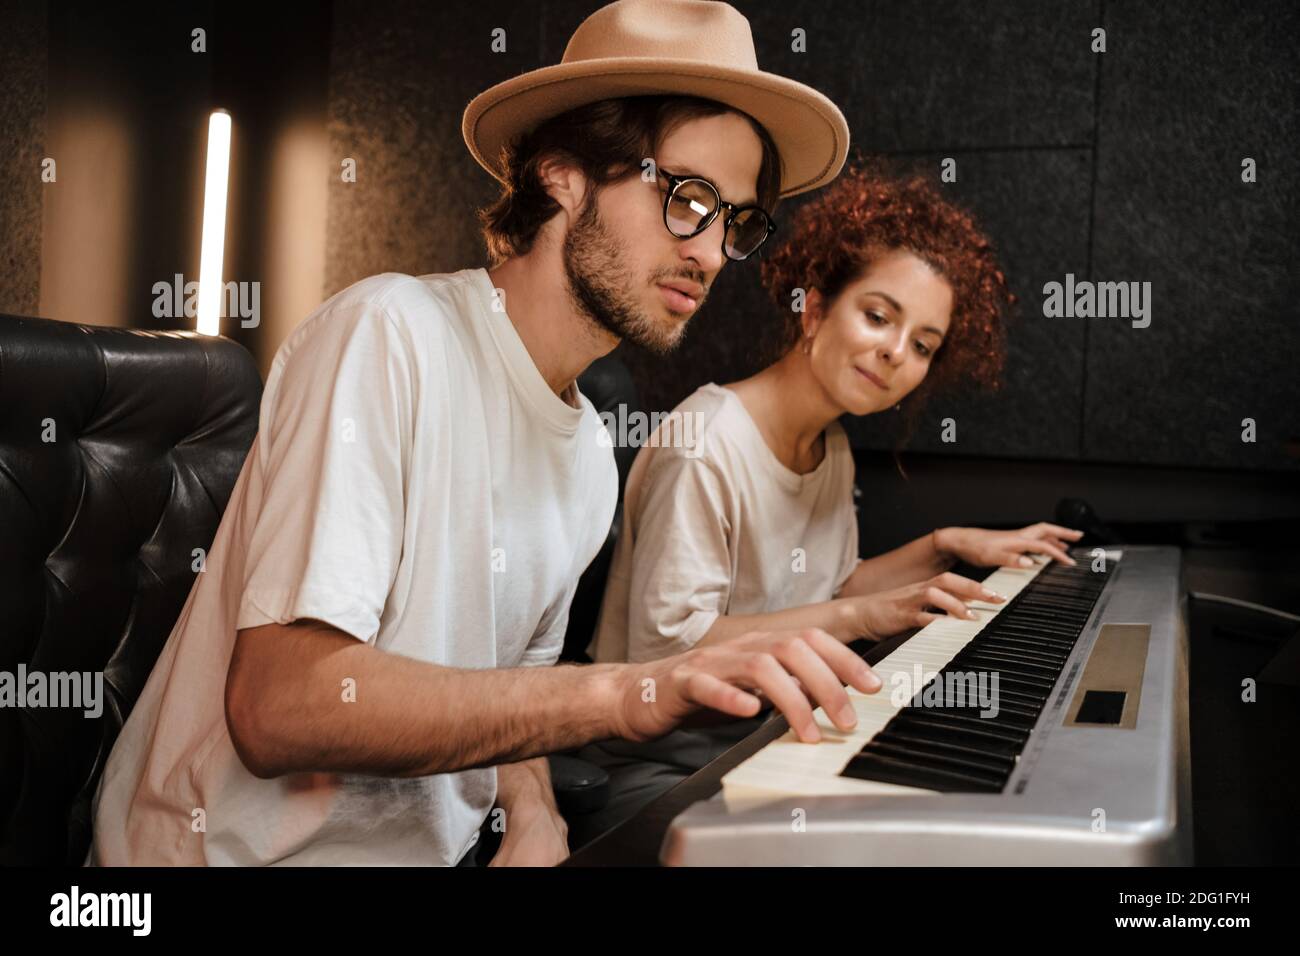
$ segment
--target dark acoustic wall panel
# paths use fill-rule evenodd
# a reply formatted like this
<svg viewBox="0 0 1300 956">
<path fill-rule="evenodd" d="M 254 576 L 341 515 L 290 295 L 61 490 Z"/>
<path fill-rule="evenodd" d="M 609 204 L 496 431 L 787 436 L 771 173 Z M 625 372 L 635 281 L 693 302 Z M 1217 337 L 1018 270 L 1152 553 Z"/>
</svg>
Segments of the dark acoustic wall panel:
<svg viewBox="0 0 1300 956">
<path fill-rule="evenodd" d="M 1078 323 L 1044 319 L 1038 306 L 1042 284 L 1063 268 L 1080 273 L 1086 268 L 1091 150 L 1054 148 L 1045 150 L 973 151 L 950 150 L 943 155 L 956 159 L 957 182 L 943 185 L 944 193 L 971 210 L 993 238 L 1013 292 L 1019 299 L 1008 333 L 1003 388 L 994 394 L 969 389 L 936 394 L 922 408 L 906 449 L 950 454 L 1055 459 L 1077 459 L 1082 410 L 1079 400 L 1083 383 L 1084 328 Z M 843 422 L 857 448 L 895 448 L 903 438 L 903 415 L 887 411 L 865 417 L 845 417 Z M 914 157 L 923 169 L 937 169 L 942 155 Z M 943 441 L 945 420 L 953 425 L 946 433 L 956 441 Z"/>
<path fill-rule="evenodd" d="M 1117 320 L 1091 319 L 1089 331 L 1084 454 L 1091 459 L 1254 468 L 1300 468 L 1300 371 L 1296 367 L 1300 324 L 1300 273 L 1295 246 L 1300 232 L 1300 138 L 1297 127 L 1297 38 L 1300 34 L 1300 8 L 1293 4 L 1244 4 L 1222 0 L 1187 6 L 1107 3 L 1108 50 L 1102 64 L 1093 273 L 1097 279 L 1151 282 L 1151 325 L 1141 329 Z M 1242 182 L 1242 160 L 1248 156 L 1257 162 L 1257 182 Z M 1242 442 L 1243 420 L 1256 420 L 1257 442 Z"/>
<path fill-rule="evenodd" d="M 0 181 L 5 185 L 0 191 L 0 312 L 32 315 L 39 311 L 43 200 L 41 166 L 45 153 L 47 42 L 46 4 L 40 0 L 0 0 L 0 98 Z"/>
<path fill-rule="evenodd" d="M 817 86 L 843 108 L 858 149 L 895 156 L 901 170 L 914 167 L 933 174 L 944 155 L 959 159 L 959 181 L 945 188 L 980 215 L 1002 251 L 1017 294 L 1035 294 L 1059 262 L 1086 263 L 1086 252 L 1095 66 L 1087 42 L 1091 5 L 1017 2 L 994 18 L 974 7 L 930 2 L 907 6 L 838 2 L 736 3 L 752 24 L 761 67 Z M 909 446 L 959 453 L 1074 458 L 1078 448 L 1083 331 L 1023 326 L 1010 344 L 1009 388 L 998 400 L 957 394 L 928 410 Z M 756 348 L 782 316 L 757 287 L 757 263 L 727 265 L 676 354 L 660 358 L 626 346 L 621 351 L 650 407 L 669 408 L 706 381 L 731 381 L 753 373 L 767 357 Z M 548 17 L 546 60 L 560 57 L 567 36 L 589 9 L 583 4 L 556 4 Z M 889 448 L 897 438 L 890 416 L 845 421 L 856 445 Z M 938 423 L 956 407 L 962 409 L 956 445 L 939 442 Z M 804 199 L 784 203 L 777 216 L 785 222 Z M 806 52 L 792 50 L 794 30 L 802 29 Z"/>
<path fill-rule="evenodd" d="M 1021 305 L 1010 335 L 1006 391 L 995 397 L 961 394 L 935 398 L 907 447 L 950 455 L 1285 468 L 1300 464 L 1283 449 L 1297 430 L 1293 381 L 1278 374 L 1299 333 L 1286 323 L 1296 273 L 1282 259 L 1294 230 L 1294 57 L 1285 56 L 1283 23 L 1261 33 L 1262 14 L 1234 19 L 1213 2 L 1146 8 L 1103 1 L 972 4 L 738 0 L 754 31 L 760 66 L 816 85 L 843 107 L 858 149 L 936 174 L 941 157 L 958 160 L 958 182 L 942 187 L 976 214 L 993 238 Z M 600 4 L 597 0 L 553 0 L 524 6 L 498 0 L 469 5 L 335 1 L 330 81 L 331 172 L 326 295 L 376 271 L 449 271 L 486 262 L 473 211 L 495 195 L 494 183 L 469 157 L 460 136 L 460 116 L 469 98 L 496 81 L 559 59 L 573 29 Z M 763 332 L 783 317 L 758 288 L 757 263 L 727 265 L 675 355 L 661 358 L 621 347 L 648 408 L 669 408 L 706 381 L 733 381 L 760 368 Z M 1066 276 L 1150 280 L 1158 285 L 1154 327 L 1128 334 L 1111 321 L 1044 317 L 1042 285 Z M 1206 451 L 1206 405 L 1232 423 L 1257 408 L 1261 440 L 1249 455 Z M 1262 175 L 1253 195 L 1217 212 L 1231 193 L 1211 191 L 1214 175 L 1232 183 L 1237 142 L 1257 142 Z M 858 448 L 893 448 L 897 424 L 882 415 L 846 423 Z M 1224 331 L 1239 314 L 1249 316 L 1236 354 Z M 344 156 L 357 159 L 357 183 L 340 182 L 336 165 Z M 1093 53 L 1091 31 L 1101 25 L 1110 31 L 1108 53 Z M 1206 289 L 1227 283 L 1222 307 L 1205 308 Z M 957 443 L 940 441 L 939 421 L 957 418 Z M 1173 341 L 1165 335 L 1189 309 L 1199 316 Z M 507 52 L 489 50 L 494 27 L 506 29 Z M 1217 378 L 1197 379 L 1195 365 L 1217 361 Z M 1233 404 L 1206 394 L 1205 381 L 1234 395 Z M 794 29 L 804 30 L 806 53 L 791 50 Z M 1199 154 L 1176 178 L 1166 167 Z M 797 198 L 777 211 L 785 222 L 801 200 Z"/>
<path fill-rule="evenodd" d="M 330 76 L 329 132 L 331 151 L 325 295 L 329 295 L 364 277 L 389 270 L 414 274 L 454 271 L 487 263 L 474 211 L 495 196 L 495 182 L 469 155 L 460 132 L 463 111 L 471 97 L 497 82 L 541 65 L 540 38 L 544 15 L 536 5 L 487 0 L 466 4 L 401 0 L 380 4 L 358 0 L 338 0 L 335 5 Z M 356 182 L 343 182 L 340 163 L 347 157 L 356 160 Z M 491 51 L 492 30 L 505 29 L 506 50 L 497 54 Z"/>
<path fill-rule="evenodd" d="M 875 0 L 796 0 L 778 3 L 753 0 L 734 4 L 747 15 L 754 29 L 760 66 L 815 86 L 833 99 L 847 116 L 855 144 L 873 150 L 932 150 L 936 148 L 1091 145 L 1095 64 L 1087 42 L 1099 5 L 1093 0 L 1000 0 L 997 4 L 954 3 L 949 0 L 914 0 L 904 3 Z M 793 51 L 791 33 L 796 27 L 806 30 L 806 53 Z"/>
<path fill-rule="evenodd" d="M 1072 459 L 1079 454 L 1084 329 L 1033 321 L 1043 282 L 1064 266 L 1079 272 L 1087 263 L 1095 62 L 1087 41 L 1097 13 L 1095 4 L 1016 2 L 996 9 L 937 2 L 905 4 L 835 2 L 739 3 L 754 31 L 761 67 L 817 86 L 843 108 L 858 150 L 892 157 L 900 171 L 914 168 L 935 177 L 944 156 L 958 160 L 958 182 L 942 186 L 948 195 L 972 209 L 995 241 L 1013 288 L 1030 310 L 1009 336 L 1007 387 L 998 397 L 957 393 L 939 397 L 926 408 L 908 448 L 953 453 Z M 652 407 L 670 407 L 704 381 L 725 381 L 752 373 L 761 362 L 753 335 L 782 318 L 756 287 L 757 270 L 743 263 L 727 267 L 678 354 L 661 359 L 624 349 Z M 857 447 L 892 448 L 900 438 L 898 416 L 883 414 L 844 422 Z M 957 420 L 956 443 L 940 441 L 940 422 L 949 416 Z M 783 205 L 778 218 L 787 222 L 803 197 Z M 794 30 L 804 30 L 805 52 L 792 50 Z"/>
</svg>

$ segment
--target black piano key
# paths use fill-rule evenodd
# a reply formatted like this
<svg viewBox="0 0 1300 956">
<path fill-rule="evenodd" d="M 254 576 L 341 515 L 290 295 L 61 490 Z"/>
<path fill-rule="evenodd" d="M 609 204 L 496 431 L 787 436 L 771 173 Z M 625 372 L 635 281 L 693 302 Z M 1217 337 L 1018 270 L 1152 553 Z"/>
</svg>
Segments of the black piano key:
<svg viewBox="0 0 1300 956">
<path fill-rule="evenodd" d="M 1077 610 L 1058 607 L 1047 607 L 1036 605 L 1023 605 L 1016 608 L 1010 619 L 1066 626 L 1076 626 L 1085 621 L 1091 609 L 1090 605 L 1084 609 Z"/>
<path fill-rule="evenodd" d="M 1012 621 L 1005 621 L 986 627 L 975 639 L 987 632 L 991 636 L 1003 636 L 1028 640 L 1065 650 L 1072 648 L 1077 639 L 1077 630 L 1072 628 L 1067 631 L 1056 631 L 1040 626 L 1029 624 L 1019 624 Z"/>
<path fill-rule="evenodd" d="M 939 672 L 938 680 L 946 682 L 949 675 L 974 671 L 998 674 L 997 717 L 981 717 L 978 701 L 966 700 L 961 708 L 924 706 L 925 688 L 873 738 L 842 772 L 846 776 L 884 781 L 948 792 L 1000 792 L 1019 758 L 1109 579 L 1110 571 L 1094 574 L 1090 568 L 1051 564 L 1011 601 Z"/>
<path fill-rule="evenodd" d="M 842 772 L 843 776 L 865 779 L 944 792 L 1001 792 L 1006 780 L 993 780 L 986 776 L 950 770 L 927 767 L 911 762 L 878 754 L 860 754 L 853 757 Z"/>
<path fill-rule="evenodd" d="M 977 646 L 981 651 L 994 652 L 1021 662 L 1046 667 L 1058 672 L 1068 658 L 1065 654 L 1052 654 L 1034 650 L 1030 650 L 1020 645 L 1008 644 L 996 639 L 979 642 L 970 646 Z"/>
<path fill-rule="evenodd" d="M 1096 595 L 1095 589 L 1084 586 L 1077 586 L 1047 582 L 1025 594 L 1025 603 L 1038 604 L 1075 604 L 1085 601 Z"/>
<path fill-rule="evenodd" d="M 1023 638 L 990 635 L 983 640 L 970 642 L 963 650 L 975 650 L 986 647 L 1000 649 L 1007 652 L 1019 650 L 1026 653 L 1038 655 L 1049 659 L 1054 666 L 1062 666 L 1069 657 L 1073 648 L 1066 649 L 1041 645 L 1035 648 L 1027 648 Z"/>
<path fill-rule="evenodd" d="M 1011 704 L 1033 713 L 1040 713 L 1048 695 L 1042 694 L 1031 695 L 1023 692 L 1019 689 L 1009 687 L 1008 682 L 1000 676 L 998 690 L 999 700 L 1004 705 Z"/>
<path fill-rule="evenodd" d="M 1082 626 L 1053 621 L 1032 620 L 1028 618 L 1009 617 L 1005 620 L 996 620 L 984 629 L 993 634 L 1004 634 L 1021 636 L 1031 639 L 1055 642 L 1072 647 Z"/>
<path fill-rule="evenodd" d="M 979 670 L 989 674 L 999 673 L 999 683 L 1010 680 L 1016 681 L 1018 686 L 1033 689 L 1044 695 L 1049 695 L 1055 683 L 1051 680 L 1043 678 L 1037 675 L 1027 674 L 1006 662 L 975 657 L 971 657 L 954 663 L 954 669 L 971 670 Z"/>
<path fill-rule="evenodd" d="M 1004 672 L 999 671 L 999 694 L 1008 699 L 1014 700 L 1026 706 L 1041 708 L 1050 695 L 1050 689 L 1046 690 L 1038 683 L 1031 684 L 1023 682 Z"/>
<path fill-rule="evenodd" d="M 1091 613 L 1093 601 L 1089 599 L 1074 600 L 1058 599 L 1050 602 L 1042 601 L 1027 602 L 1017 607 L 1017 615 L 1030 616 L 1038 616 L 1050 619 L 1077 621 L 1085 618 Z"/>
<path fill-rule="evenodd" d="M 971 717 L 949 710 L 938 708 L 921 708 L 909 707 L 900 712 L 894 719 L 900 722 L 900 726 L 911 727 L 947 727 L 957 729 L 978 736 L 985 736 L 1022 746 L 1030 734 L 1027 729 L 1007 726 L 985 718 Z"/>
<path fill-rule="evenodd" d="M 1064 665 L 1066 658 L 1054 659 L 1026 656 L 1022 651 L 1010 651 L 994 645 L 982 645 L 972 653 L 977 652 L 987 657 L 997 657 L 1001 659 L 1009 659 L 1020 665 L 1043 668 L 1051 675 L 1059 675 Z"/>
<path fill-rule="evenodd" d="M 1035 706 L 1041 707 L 1050 696 L 1050 688 L 1044 688 L 1040 682 L 1031 683 L 1023 681 L 1012 675 L 999 671 L 999 694 L 1015 694 L 1022 698 L 1029 698 Z"/>
<path fill-rule="evenodd" d="M 981 636 L 975 643 L 979 646 L 994 646 L 1010 650 L 1018 650 L 1041 657 L 1059 663 L 1063 663 L 1070 656 L 1065 650 L 1049 645 L 1043 642 L 1032 641 L 1017 637 L 997 635 Z"/>
<path fill-rule="evenodd" d="M 1030 677 L 1034 677 L 1054 682 L 1060 671 L 1059 667 L 1047 666 L 1023 660 L 1000 651 L 981 646 L 972 650 L 968 648 L 963 654 L 970 653 L 970 658 L 955 657 L 948 667 L 958 671 L 962 663 L 977 656 L 982 661 L 998 662 L 1002 665 L 1000 669 Z"/>
<path fill-rule="evenodd" d="M 1094 578 L 1082 576 L 1040 575 L 1030 592 L 1030 596 L 1041 594 L 1050 594 L 1056 592 L 1085 592 L 1099 591 L 1104 584 L 1104 579 L 1100 577 Z"/>
<path fill-rule="evenodd" d="M 999 706 L 995 713 L 991 708 L 987 717 L 981 707 L 947 707 L 941 708 L 931 707 L 923 708 L 929 713 L 957 716 L 974 721 L 981 725 L 996 727 L 1012 732 L 1029 733 L 1037 722 L 1037 714 L 1031 716 L 1017 713 L 1011 710 Z"/>
<path fill-rule="evenodd" d="M 990 767 L 999 769 L 1009 773 L 1017 763 L 1017 757 L 1012 754 L 968 745 L 962 742 L 944 741 L 903 731 L 885 729 L 872 738 L 872 743 L 884 743 L 924 751 L 954 754 L 981 761 Z"/>
<path fill-rule="evenodd" d="M 1026 705 L 1007 699 L 999 687 L 996 703 L 1000 714 L 1007 714 L 1014 717 L 1028 720 L 1030 726 L 1036 723 L 1042 708 Z"/>
<path fill-rule="evenodd" d="M 1073 652 L 1074 644 L 1062 645 L 1037 638 L 1031 638 L 1021 635 L 1001 632 L 980 635 L 980 639 L 969 642 L 965 649 L 989 647 L 997 647 L 1005 652 L 1010 653 L 1018 651 L 1026 654 L 1039 656 L 1046 659 L 1048 663 L 1060 666 Z"/>
<path fill-rule="evenodd" d="M 995 671 L 1010 676 L 1021 683 L 1038 689 L 1044 693 L 1050 693 L 1055 683 L 1055 677 L 1048 677 L 1036 672 L 1030 672 L 1026 668 L 1017 666 L 1007 661 L 988 657 L 977 652 L 958 662 L 955 658 L 952 665 L 954 669 Z"/>
<path fill-rule="evenodd" d="M 925 686 L 909 706 L 923 710 L 934 711 L 938 710 L 960 713 L 966 716 L 978 715 L 985 709 L 979 699 L 979 689 L 970 687 L 964 682 L 959 682 L 956 687 L 933 689 L 935 682 L 929 682 Z M 1042 701 L 1031 701 L 1006 697 L 1003 692 L 1001 677 L 998 677 L 997 700 L 999 714 L 1007 715 L 1006 719 L 1012 722 L 1028 721 L 1031 727 L 1041 711 Z M 985 693 L 992 693 L 992 687 L 986 682 Z"/>
<path fill-rule="evenodd" d="M 1096 599 L 1093 595 L 1081 595 L 1076 597 L 1054 596 L 1049 598 L 1043 597 L 1029 600 L 1017 606 L 1017 612 L 1021 613 L 1054 616 L 1076 620 L 1085 619 L 1091 612 Z"/>
<path fill-rule="evenodd" d="M 860 755 L 876 755 L 898 759 L 921 767 L 965 773 L 985 777 L 991 782 L 1004 781 L 1009 772 L 1005 767 L 960 754 L 916 746 L 909 747 L 874 739 L 863 748 Z"/>
<path fill-rule="evenodd" d="M 987 734 L 974 733 L 963 727 L 935 723 L 899 722 L 892 721 L 880 733 L 898 734 L 963 747 L 976 752 L 1014 759 L 1021 753 L 1022 745 L 1019 741 Z"/>
<path fill-rule="evenodd" d="M 1012 633 L 1049 640 L 1056 640 L 1062 643 L 1072 645 L 1076 640 L 1082 625 L 1043 619 L 1036 619 L 1028 615 L 1009 618 L 1005 621 L 996 621 L 988 627 L 994 633 Z"/>
<path fill-rule="evenodd" d="M 1090 613 L 1093 602 L 1090 595 L 1035 595 L 1026 599 L 1017 605 L 1017 613 L 1061 614 L 1068 616 L 1085 616 Z"/>
<path fill-rule="evenodd" d="M 1031 634 L 1036 634 L 1048 639 L 1054 639 L 1069 644 L 1077 640 L 1077 636 L 1086 622 L 1082 620 L 1065 620 L 1058 617 L 1037 616 L 1026 614 L 1008 620 L 1005 624 L 1006 630 L 1027 631 Z M 1000 632 L 1002 628 L 995 629 Z"/>
</svg>

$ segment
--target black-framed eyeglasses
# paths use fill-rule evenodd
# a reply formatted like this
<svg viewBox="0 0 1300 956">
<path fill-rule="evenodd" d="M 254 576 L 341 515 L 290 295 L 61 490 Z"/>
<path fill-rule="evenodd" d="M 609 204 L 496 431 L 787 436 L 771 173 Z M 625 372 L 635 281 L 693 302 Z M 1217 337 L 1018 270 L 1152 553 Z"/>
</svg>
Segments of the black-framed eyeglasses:
<svg viewBox="0 0 1300 956">
<path fill-rule="evenodd" d="M 742 261 L 757 251 L 775 230 L 775 224 L 767 213 L 757 205 L 736 206 L 722 200 L 719 191 L 710 181 L 701 178 L 677 176 L 658 168 L 658 174 L 670 184 L 664 200 L 664 223 L 673 236 L 683 239 L 690 238 L 708 229 L 723 209 L 727 212 L 722 246 L 725 256 L 734 261 Z"/>
</svg>

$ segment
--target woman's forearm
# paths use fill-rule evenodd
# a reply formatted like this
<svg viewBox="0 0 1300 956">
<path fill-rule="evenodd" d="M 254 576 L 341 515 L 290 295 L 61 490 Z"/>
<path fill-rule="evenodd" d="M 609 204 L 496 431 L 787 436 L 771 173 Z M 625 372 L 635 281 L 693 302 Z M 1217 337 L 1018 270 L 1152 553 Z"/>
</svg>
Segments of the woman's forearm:
<svg viewBox="0 0 1300 956">
<path fill-rule="evenodd" d="M 841 641 L 847 643 L 864 636 L 860 615 L 854 601 L 843 598 L 829 601 L 760 614 L 719 616 L 696 646 L 718 644 L 757 631 L 789 630 L 815 627 L 826 631 Z"/>
<path fill-rule="evenodd" d="M 845 643 L 867 636 L 860 605 L 855 599 L 868 594 L 892 589 L 933 577 L 952 567 L 957 561 L 944 550 L 949 529 L 940 529 L 883 555 L 861 561 L 834 600 L 761 614 L 719 616 L 697 645 L 718 644 L 759 630 L 781 630 L 815 627 L 826 631 Z"/>
<path fill-rule="evenodd" d="M 886 553 L 860 562 L 839 593 L 840 598 L 852 597 L 892 589 L 925 580 L 947 571 L 958 562 L 947 548 L 948 537 L 956 529 L 942 528 Z"/>
</svg>

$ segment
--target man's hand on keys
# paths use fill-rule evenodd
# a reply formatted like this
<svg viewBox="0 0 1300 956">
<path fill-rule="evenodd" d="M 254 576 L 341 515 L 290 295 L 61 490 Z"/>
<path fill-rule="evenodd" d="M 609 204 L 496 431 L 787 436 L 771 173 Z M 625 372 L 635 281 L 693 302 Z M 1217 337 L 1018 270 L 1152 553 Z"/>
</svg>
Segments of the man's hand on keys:
<svg viewBox="0 0 1300 956">
<path fill-rule="evenodd" d="M 804 742 L 817 742 L 821 736 L 812 712 L 820 705 L 838 729 L 850 731 L 858 721 L 844 683 L 865 694 L 879 691 L 883 682 L 858 655 L 821 629 L 753 633 L 726 643 L 702 647 L 675 656 L 629 668 L 620 687 L 620 736 L 633 740 L 649 740 L 665 735 L 695 711 L 708 708 L 741 718 L 754 716 L 761 708 L 760 694 L 783 712 L 792 728 Z"/>
</svg>

